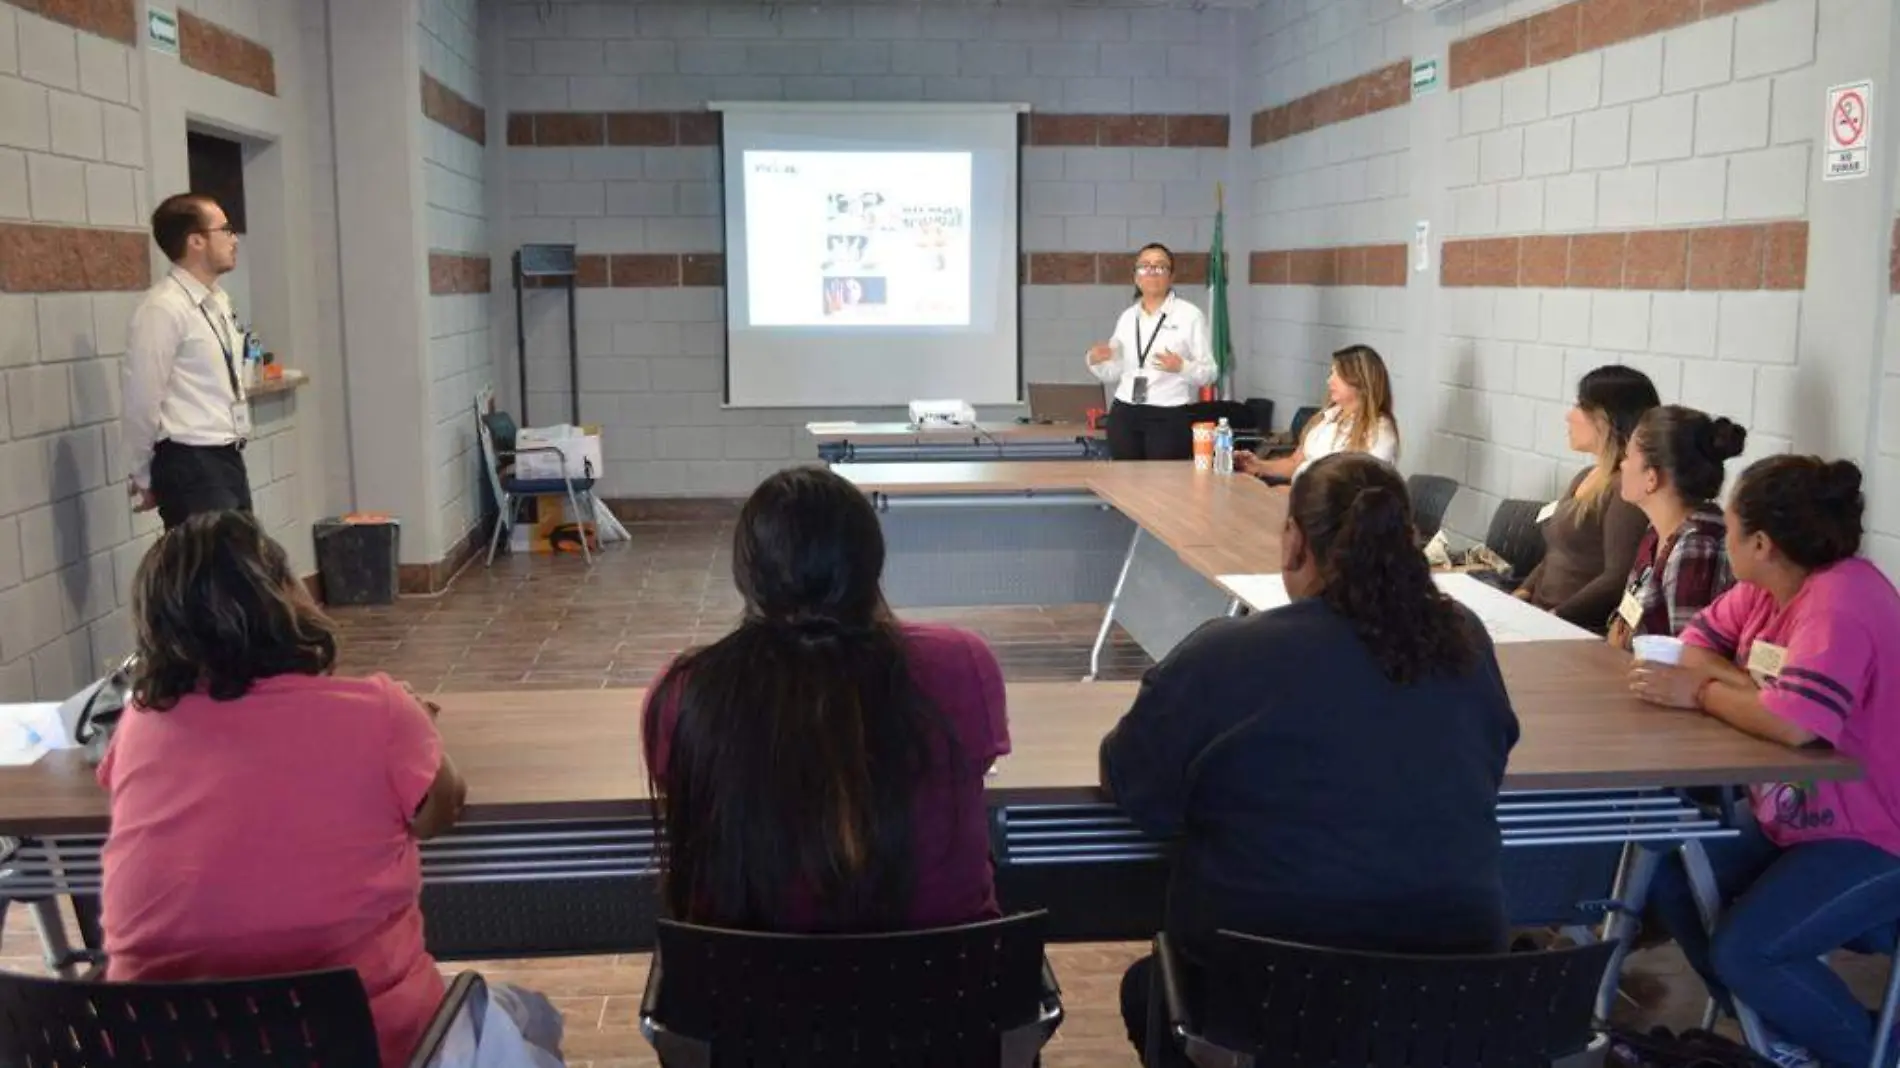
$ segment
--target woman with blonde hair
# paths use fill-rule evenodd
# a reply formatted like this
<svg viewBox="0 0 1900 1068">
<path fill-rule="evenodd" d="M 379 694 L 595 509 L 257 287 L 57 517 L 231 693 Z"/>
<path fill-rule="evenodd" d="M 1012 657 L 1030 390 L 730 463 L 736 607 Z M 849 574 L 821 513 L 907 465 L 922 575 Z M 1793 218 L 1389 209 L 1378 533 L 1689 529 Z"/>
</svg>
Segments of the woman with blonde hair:
<svg viewBox="0 0 1900 1068">
<path fill-rule="evenodd" d="M 1236 470 L 1264 478 L 1289 479 L 1298 475 L 1319 458 L 1343 452 L 1366 453 L 1393 465 L 1397 462 L 1401 443 L 1394 415 L 1390 380 L 1382 357 L 1368 345 L 1354 345 L 1334 352 L 1328 382 L 1328 406 L 1305 427 L 1300 445 L 1291 456 L 1264 460 L 1247 451 L 1236 452 Z"/>
<path fill-rule="evenodd" d="M 1547 549 L 1543 560 L 1516 591 L 1516 596 L 1579 626 L 1602 633 L 1618 603 L 1649 522 L 1643 511 L 1620 496 L 1620 471 L 1631 438 L 1643 417 L 1662 403 L 1652 382 L 1643 372 L 1622 365 L 1607 365 L 1587 373 L 1579 383 L 1577 402 L 1567 415 L 1569 448 L 1595 457 L 1595 463 L 1574 478 L 1563 496 L 1538 516 Z"/>
</svg>

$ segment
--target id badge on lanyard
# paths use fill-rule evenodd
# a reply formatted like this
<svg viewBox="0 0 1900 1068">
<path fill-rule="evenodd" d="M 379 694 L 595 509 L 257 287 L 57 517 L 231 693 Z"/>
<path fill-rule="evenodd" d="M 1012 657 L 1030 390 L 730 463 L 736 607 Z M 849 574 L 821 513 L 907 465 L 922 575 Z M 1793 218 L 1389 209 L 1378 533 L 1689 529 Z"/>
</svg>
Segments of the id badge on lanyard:
<svg viewBox="0 0 1900 1068">
<path fill-rule="evenodd" d="M 1167 315 L 1164 313 L 1158 318 L 1154 332 L 1144 345 L 1142 341 L 1138 316 L 1134 326 L 1139 374 L 1131 382 L 1131 403 L 1137 405 L 1147 404 L 1148 379 L 1145 373 L 1145 364 L 1149 354 L 1162 331 Z"/>
<path fill-rule="evenodd" d="M 240 385 L 236 367 L 236 358 L 224 331 L 205 306 L 200 304 L 199 309 L 217 340 L 227 373 L 228 381 L 234 399 L 229 409 L 234 433 L 241 445 L 251 436 L 253 429 L 252 415 L 249 402 Z"/>
</svg>

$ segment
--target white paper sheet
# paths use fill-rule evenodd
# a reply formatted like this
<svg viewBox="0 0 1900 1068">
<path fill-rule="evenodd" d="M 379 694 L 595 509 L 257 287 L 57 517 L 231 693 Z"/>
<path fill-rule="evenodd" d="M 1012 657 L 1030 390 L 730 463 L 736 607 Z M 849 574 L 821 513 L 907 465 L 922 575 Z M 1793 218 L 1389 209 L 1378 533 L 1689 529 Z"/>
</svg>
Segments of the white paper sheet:
<svg viewBox="0 0 1900 1068">
<path fill-rule="evenodd" d="M 1521 601 L 1466 574 L 1460 573 L 1438 573 L 1433 577 L 1442 590 L 1472 610 L 1483 622 L 1494 642 L 1502 644 L 1519 642 L 1573 640 L 1601 640 L 1599 636 Z M 1216 581 L 1251 610 L 1262 613 L 1291 603 L 1280 574 L 1222 575 Z"/>
<path fill-rule="evenodd" d="M 59 703 L 0 704 L 0 767 L 13 767 L 30 765 L 52 749 L 69 747 L 64 735 Z"/>
<path fill-rule="evenodd" d="M 806 432 L 813 436 L 825 436 L 839 434 L 846 434 L 856 430 L 861 425 L 853 420 L 843 422 L 811 422 L 806 424 Z"/>
</svg>

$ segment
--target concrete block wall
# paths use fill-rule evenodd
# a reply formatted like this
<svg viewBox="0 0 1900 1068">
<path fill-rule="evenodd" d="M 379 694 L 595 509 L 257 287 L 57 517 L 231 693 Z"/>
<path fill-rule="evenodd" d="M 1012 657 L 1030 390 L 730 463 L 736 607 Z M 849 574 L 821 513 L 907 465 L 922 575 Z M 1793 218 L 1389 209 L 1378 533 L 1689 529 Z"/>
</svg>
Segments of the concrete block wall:
<svg viewBox="0 0 1900 1068">
<path fill-rule="evenodd" d="M 1026 380 L 1087 382 L 1082 352 L 1109 331 L 1133 289 L 1119 259 L 1150 240 L 1189 255 L 1208 251 L 1216 182 L 1228 177 L 1226 136 L 1213 144 L 1200 117 L 1217 116 L 1221 128 L 1232 111 L 1239 13 L 1218 5 L 1200 11 L 1005 5 L 606 5 L 510 3 L 503 11 L 506 70 L 489 74 L 489 107 L 509 112 L 511 143 L 492 179 L 506 182 L 505 211 L 494 227 L 496 264 L 525 241 L 576 242 L 585 256 L 614 257 L 612 283 L 578 294 L 582 420 L 604 425 L 607 496 L 743 494 L 764 474 L 812 455 L 801 426 L 811 420 L 894 417 L 895 410 L 727 410 L 721 407 L 724 313 L 716 263 L 723 246 L 718 148 L 690 116 L 713 99 L 1024 101 L 1050 123 L 1023 148 L 1024 242 L 1029 280 L 1022 301 Z M 528 294 L 529 423 L 568 418 L 565 297 L 535 290 Z M 619 112 L 660 115 L 664 144 L 616 144 L 596 133 L 577 146 L 572 117 Z M 512 329 L 497 329 L 495 345 L 513 379 Z M 1196 115 L 1194 135 L 1176 138 L 1168 123 Z M 621 265 L 637 265 L 643 278 L 631 289 L 620 281 Z M 529 115 L 554 117 L 537 138 L 522 122 Z M 1231 262 L 1245 262 L 1230 231 Z M 1183 285 L 1183 295 L 1203 301 L 1199 287 Z"/>
<path fill-rule="evenodd" d="M 1871 492 L 1867 555 L 1881 564 L 1888 574 L 1900 580 L 1900 166 L 1895 167 L 1892 191 L 1895 215 L 1892 232 L 1889 268 L 1889 292 L 1882 349 L 1881 387 L 1877 408 L 1877 429 L 1872 466 L 1866 473 Z"/>
<path fill-rule="evenodd" d="M 114 292 L 46 278 L 24 278 L 17 263 L 0 292 L 0 382 L 6 397 L 0 417 L 0 656 L 0 700 L 63 696 L 97 673 L 101 659 L 128 651 L 123 592 L 155 520 L 132 516 L 124 489 L 118 421 L 121 409 L 119 364 L 134 292 L 129 284 Z M 134 231 L 147 209 L 142 85 L 135 50 L 119 39 L 85 31 L 9 4 L 0 4 L 0 214 L 11 237 L 15 223 L 34 223 L 70 250 L 96 230 Z M 119 242 L 114 269 L 136 285 L 144 269 L 144 248 L 134 240 Z"/>
<path fill-rule="evenodd" d="M 1312 5 L 1304 0 L 1267 0 L 1253 13 L 1248 68 L 1241 87 L 1257 113 L 1248 143 L 1247 175 L 1253 192 L 1247 246 L 1259 254 L 1404 244 L 1412 230 L 1414 173 L 1409 116 L 1401 106 L 1409 94 L 1409 70 L 1399 72 L 1410 54 L 1411 21 L 1397 3 Z M 1271 396 L 1282 426 L 1298 407 L 1323 404 L 1331 352 L 1353 343 L 1371 344 L 1383 354 L 1396 380 L 1417 375 L 1403 338 L 1406 296 L 1403 276 L 1372 286 L 1365 277 L 1309 272 L 1297 278 L 1290 270 L 1285 277 L 1242 276 L 1252 308 L 1252 326 L 1240 358 L 1242 394 Z M 1382 108 L 1296 133 L 1286 128 L 1285 112 L 1313 107 L 1343 86 L 1362 98 L 1377 91 Z"/>
<path fill-rule="evenodd" d="M 490 329 L 490 303 L 485 284 L 479 292 L 432 293 L 428 300 L 430 403 L 431 503 L 437 512 L 439 545 L 431 547 L 430 558 L 442 557 L 480 521 L 482 465 L 472 412 L 474 392 L 495 383 L 495 349 Z M 483 143 L 446 124 L 425 119 L 423 172 L 428 249 L 433 252 L 486 256 L 490 245 L 485 185 L 486 154 Z M 479 21 L 475 0 L 425 0 L 420 4 L 418 45 L 421 71 L 469 103 L 482 105 L 485 93 Z"/>
<path fill-rule="evenodd" d="M 1621 363 L 1649 373 L 1663 398 L 1735 418 L 1750 429 L 1750 451 L 1732 468 L 1793 445 L 1807 238 L 1808 191 L 1815 164 L 1817 0 L 1773 0 L 1599 47 L 1587 47 L 1588 25 L 1568 57 L 1460 85 L 1460 69 L 1487 71 L 1495 49 L 1522 49 L 1509 29 L 1541 11 L 1570 16 L 1578 5 L 1519 4 L 1474 10 L 1451 54 L 1450 137 L 1437 177 L 1449 195 L 1446 235 L 1480 251 L 1514 247 L 1523 264 L 1506 279 L 1463 279 L 1438 294 L 1433 432 L 1424 467 L 1466 484 L 1446 525 L 1457 533 L 1478 538 L 1499 500 L 1509 498 L 1551 499 L 1588 460 L 1566 449 L 1564 419 L 1580 375 L 1599 364 Z M 1785 222 L 1789 258 L 1764 270 L 1758 246 L 1752 279 L 1704 278 L 1699 269 L 1722 254 L 1717 238 Z M 1532 237 L 1569 236 L 1567 270 L 1531 271 Z M 1447 248 L 1445 271 L 1458 270 Z"/>
</svg>

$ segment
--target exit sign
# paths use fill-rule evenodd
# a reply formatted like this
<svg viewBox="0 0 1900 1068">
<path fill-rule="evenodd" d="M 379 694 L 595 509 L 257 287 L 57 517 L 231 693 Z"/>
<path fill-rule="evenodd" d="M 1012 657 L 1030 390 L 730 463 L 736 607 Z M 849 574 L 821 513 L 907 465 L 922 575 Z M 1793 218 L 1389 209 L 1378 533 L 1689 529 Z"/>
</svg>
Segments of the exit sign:
<svg viewBox="0 0 1900 1068">
<path fill-rule="evenodd" d="M 179 37 L 178 22 L 175 14 L 153 6 L 148 11 L 148 35 L 154 52 L 176 56 L 179 51 Z"/>
</svg>

